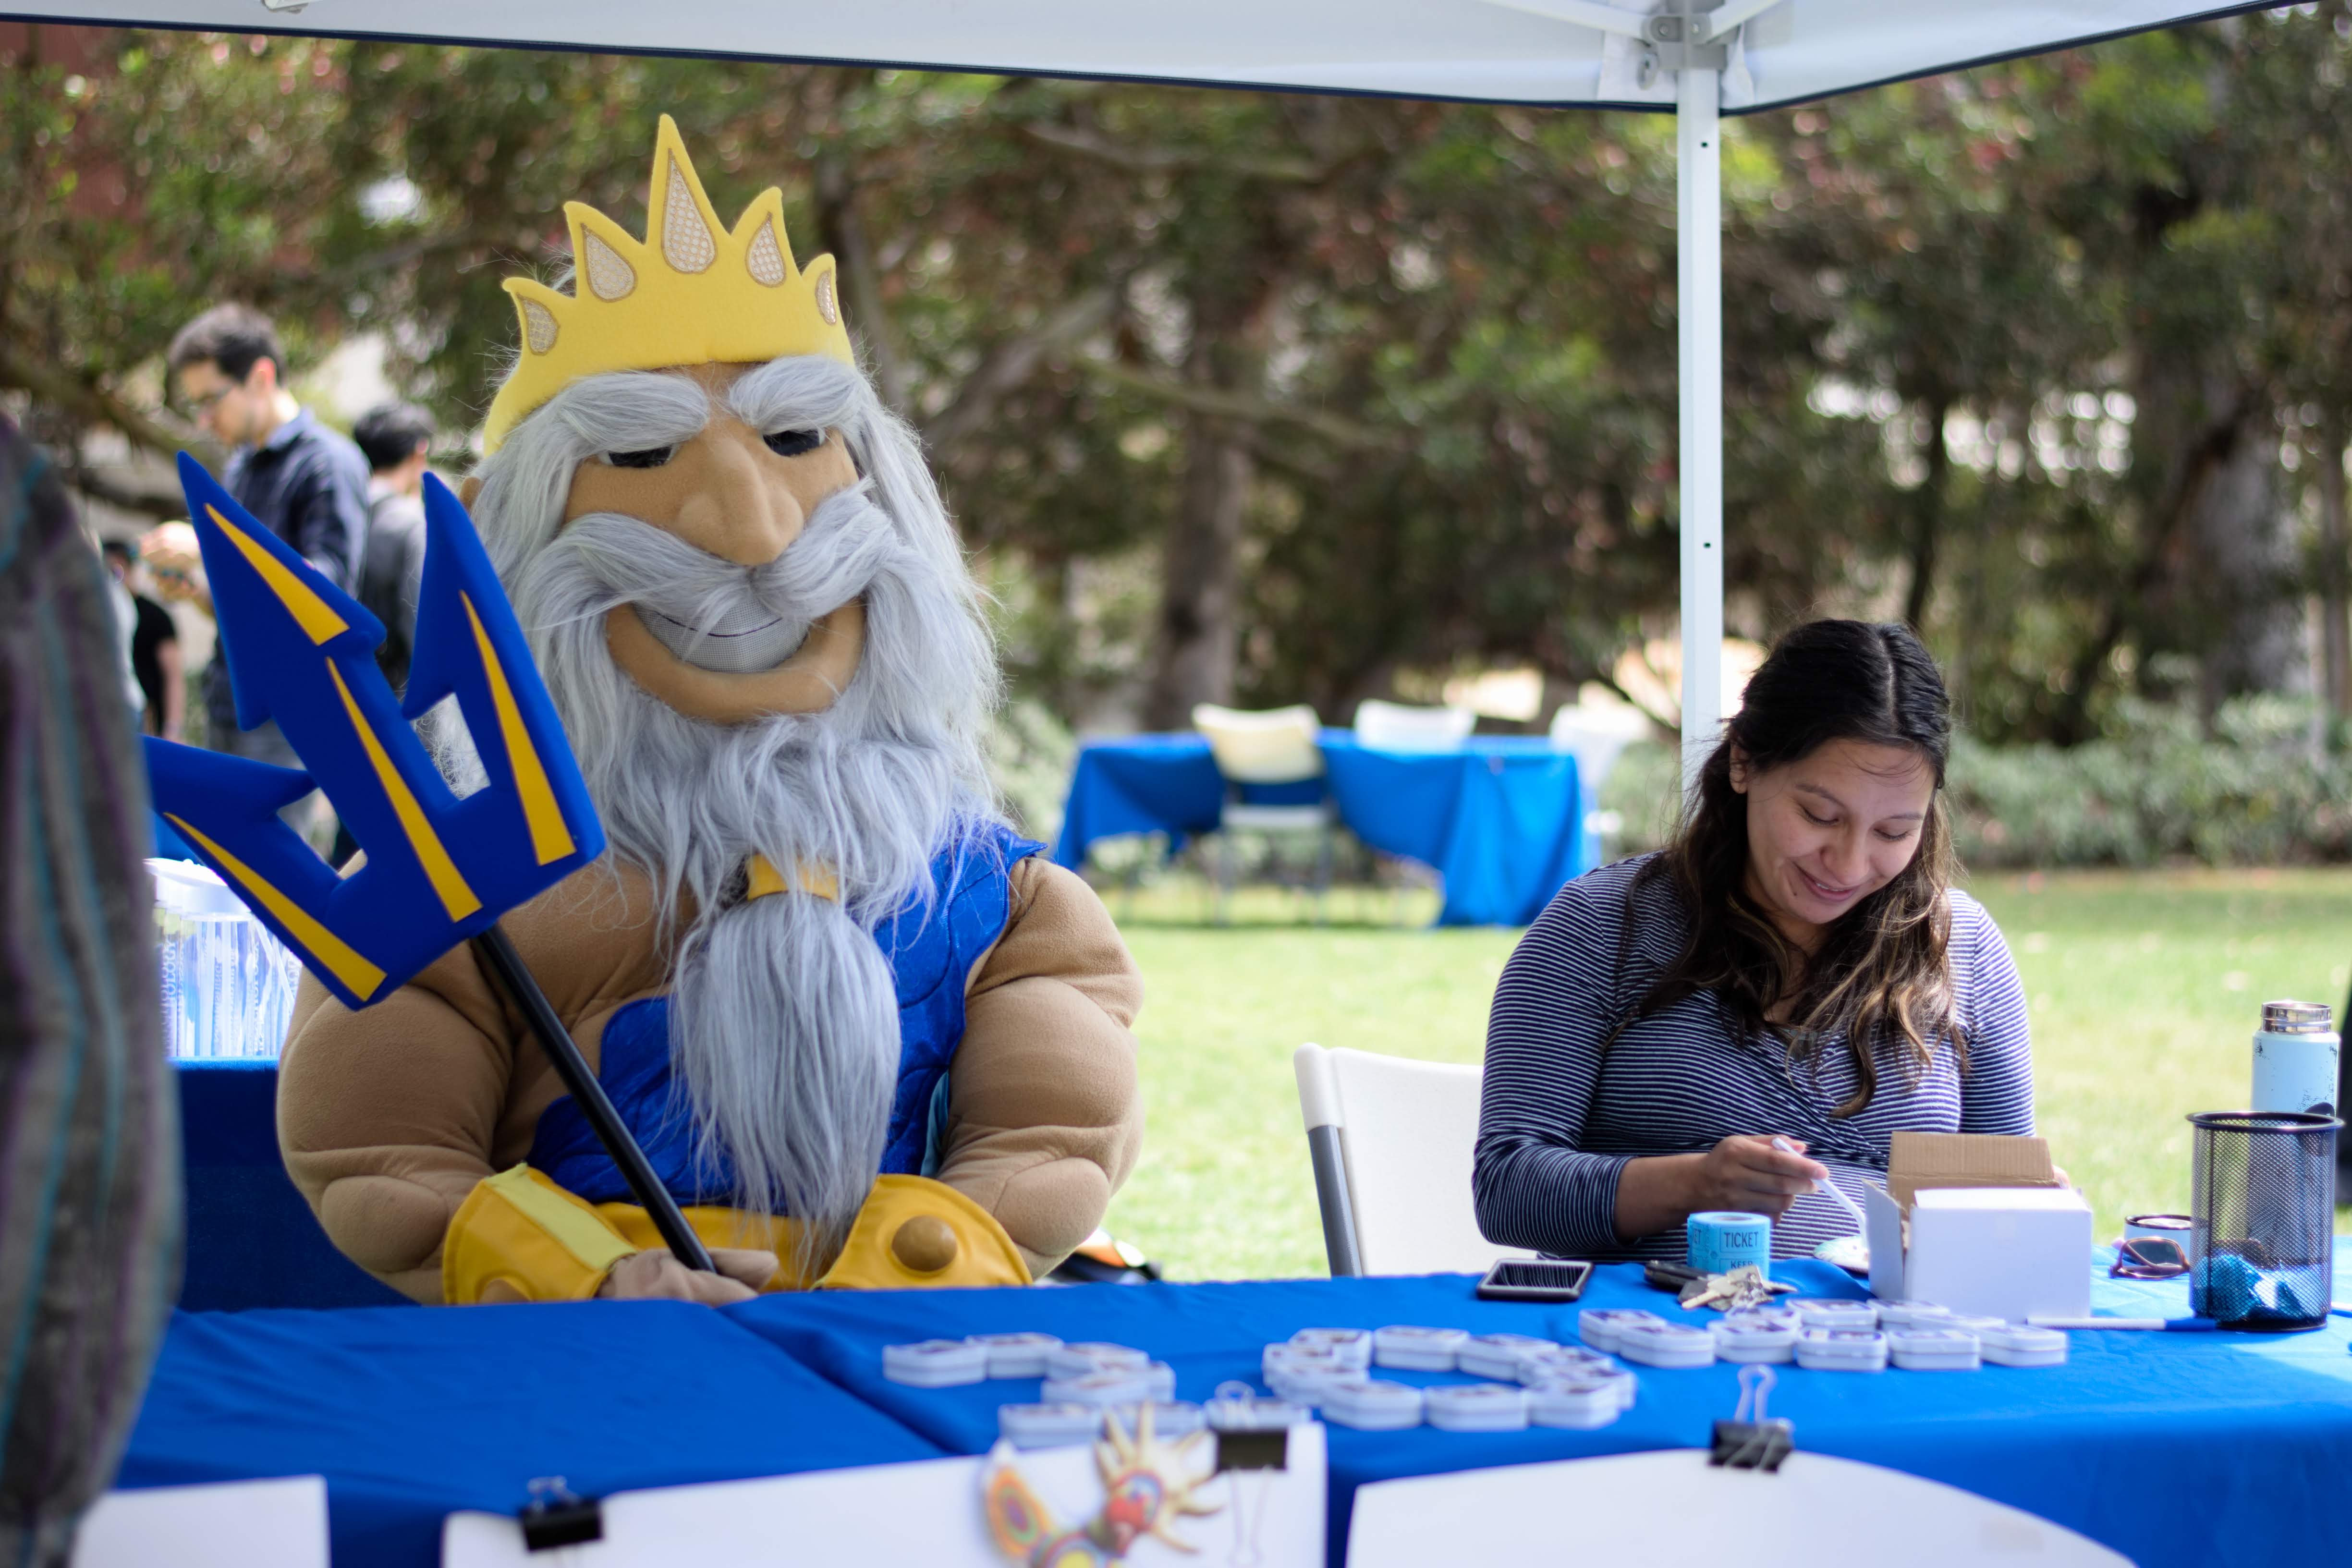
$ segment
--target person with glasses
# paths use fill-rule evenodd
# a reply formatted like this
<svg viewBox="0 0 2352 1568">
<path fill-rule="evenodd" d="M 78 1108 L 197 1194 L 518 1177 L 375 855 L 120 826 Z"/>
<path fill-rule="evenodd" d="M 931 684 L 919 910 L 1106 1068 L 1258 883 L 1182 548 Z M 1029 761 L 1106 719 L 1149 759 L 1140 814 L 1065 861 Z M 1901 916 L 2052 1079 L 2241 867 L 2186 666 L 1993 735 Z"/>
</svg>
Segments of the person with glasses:
<svg viewBox="0 0 2352 1568">
<path fill-rule="evenodd" d="M 222 483 L 236 500 L 341 590 L 356 593 L 369 524 L 369 465 L 356 445 L 300 405 L 283 383 L 286 359 L 271 322 L 247 306 L 225 304 L 205 311 L 184 327 L 170 346 L 166 362 L 178 392 L 198 423 L 230 451 Z M 238 729 L 226 659 L 216 655 L 205 674 L 204 694 L 210 747 L 292 768 L 300 763 L 273 721 L 250 733 Z M 209 612 L 209 600 L 199 580 L 191 580 L 184 594 Z M 311 826 L 299 802 L 288 820 Z"/>
</svg>

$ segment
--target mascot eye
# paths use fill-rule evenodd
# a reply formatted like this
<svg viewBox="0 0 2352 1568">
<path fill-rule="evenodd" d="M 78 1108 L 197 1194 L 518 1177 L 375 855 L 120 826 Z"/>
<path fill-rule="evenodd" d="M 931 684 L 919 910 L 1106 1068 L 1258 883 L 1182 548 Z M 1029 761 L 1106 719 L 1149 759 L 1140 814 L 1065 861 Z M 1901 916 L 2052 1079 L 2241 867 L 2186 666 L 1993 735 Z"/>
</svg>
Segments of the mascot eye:
<svg viewBox="0 0 2352 1568">
<path fill-rule="evenodd" d="M 604 454 L 605 461 L 612 465 L 625 468 L 647 469 L 659 467 L 667 464 L 675 455 L 675 446 L 665 445 L 657 447 L 635 451 L 618 451 Z"/>
<path fill-rule="evenodd" d="M 762 438 L 769 449 L 780 456 L 790 457 L 800 455 L 814 450 L 824 444 L 825 437 L 823 432 L 812 430 L 788 430 L 768 434 Z"/>
</svg>

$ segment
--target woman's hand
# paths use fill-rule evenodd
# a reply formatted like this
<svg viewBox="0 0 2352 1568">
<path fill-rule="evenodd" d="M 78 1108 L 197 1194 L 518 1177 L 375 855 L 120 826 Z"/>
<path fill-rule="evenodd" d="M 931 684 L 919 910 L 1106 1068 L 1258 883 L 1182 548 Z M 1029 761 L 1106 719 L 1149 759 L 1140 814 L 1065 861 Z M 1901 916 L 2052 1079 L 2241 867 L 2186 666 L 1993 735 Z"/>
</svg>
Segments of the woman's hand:
<svg viewBox="0 0 2352 1568">
<path fill-rule="evenodd" d="M 1702 1157 L 1691 1179 L 1689 1213 L 1714 1210 L 1761 1213 L 1778 1218 L 1792 1206 L 1795 1197 L 1812 1192 L 1816 1182 L 1828 1180 L 1827 1167 L 1802 1156 L 1807 1145 L 1793 1139 L 1736 1135 L 1723 1139 Z"/>
<path fill-rule="evenodd" d="M 614 1264 L 596 1294 L 601 1299 L 668 1299 L 696 1301 L 710 1305 L 725 1305 L 751 1299 L 778 1270 L 780 1261 L 772 1251 L 712 1248 L 710 1255 L 719 1272 L 713 1274 L 692 1270 L 678 1262 L 667 1249 L 652 1249 L 627 1256 Z"/>
<path fill-rule="evenodd" d="M 1814 1181 L 1827 1181 L 1827 1168 L 1803 1156 L 1804 1143 L 1785 1137 L 1780 1149 L 1769 1136 L 1727 1136 L 1706 1153 L 1637 1158 L 1627 1163 L 1620 1174 L 1614 1225 L 1618 1237 L 1627 1241 L 1681 1225 L 1695 1212 L 1723 1210 L 1759 1213 L 1777 1218 L 1786 1213 L 1797 1197 L 1812 1191 Z"/>
</svg>

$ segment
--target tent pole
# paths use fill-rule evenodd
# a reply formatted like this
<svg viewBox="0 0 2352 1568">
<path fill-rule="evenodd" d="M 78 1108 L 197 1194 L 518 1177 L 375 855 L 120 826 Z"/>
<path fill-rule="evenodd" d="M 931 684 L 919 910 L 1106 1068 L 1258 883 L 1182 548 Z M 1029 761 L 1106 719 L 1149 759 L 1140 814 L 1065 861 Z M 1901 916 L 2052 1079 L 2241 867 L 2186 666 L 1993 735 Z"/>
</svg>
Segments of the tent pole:
<svg viewBox="0 0 2352 1568">
<path fill-rule="evenodd" d="M 1723 713 L 1721 659 L 1723 633 L 1722 509 L 1723 495 L 1719 73 L 1713 68 L 1679 70 L 1677 121 L 1680 551 L 1683 782 L 1686 792 L 1716 742 Z"/>
</svg>

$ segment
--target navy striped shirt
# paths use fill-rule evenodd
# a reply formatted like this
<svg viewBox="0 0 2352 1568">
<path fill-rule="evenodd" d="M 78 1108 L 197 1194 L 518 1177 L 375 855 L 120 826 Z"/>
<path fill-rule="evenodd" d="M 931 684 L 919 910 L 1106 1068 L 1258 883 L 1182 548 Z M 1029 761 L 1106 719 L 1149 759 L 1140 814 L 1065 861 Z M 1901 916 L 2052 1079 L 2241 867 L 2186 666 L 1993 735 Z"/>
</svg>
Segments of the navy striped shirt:
<svg viewBox="0 0 2352 1568">
<path fill-rule="evenodd" d="M 1525 936 L 1503 972 L 1490 1015 L 1473 1191 L 1479 1225 L 1490 1241 L 1558 1255 L 1601 1260 L 1683 1256 L 1683 1227 L 1622 1242 L 1613 1227 L 1619 1174 L 1632 1157 L 1706 1151 L 1727 1135 L 1783 1134 L 1801 1140 L 1858 1204 L 1865 1181 L 1883 1181 L 1895 1130 L 2027 1134 L 2033 1131 L 2031 1056 L 2024 999 L 2011 955 L 1988 913 L 1967 894 L 1951 891 L 1948 952 L 1957 1014 L 1967 1039 L 1968 1073 L 1960 1075 L 1949 1040 L 1938 1040 L 1932 1063 L 1922 1072 L 1895 1048 L 1882 1048 L 1875 1094 L 1864 1109 L 1843 1120 L 1831 1115 L 1860 1085 L 1843 1035 L 1832 1035 L 1801 1062 L 1769 1037 L 1747 1040 L 1719 997 L 1703 992 L 1631 1026 L 1603 1053 L 1601 1042 L 1677 956 L 1688 928 L 1679 895 L 1663 877 L 1633 890 L 1646 856 L 1607 866 L 1567 884 Z M 1774 1256 L 1801 1256 L 1854 1228 L 1843 1208 L 1827 1196 L 1806 1195 L 1774 1223 Z"/>
</svg>

